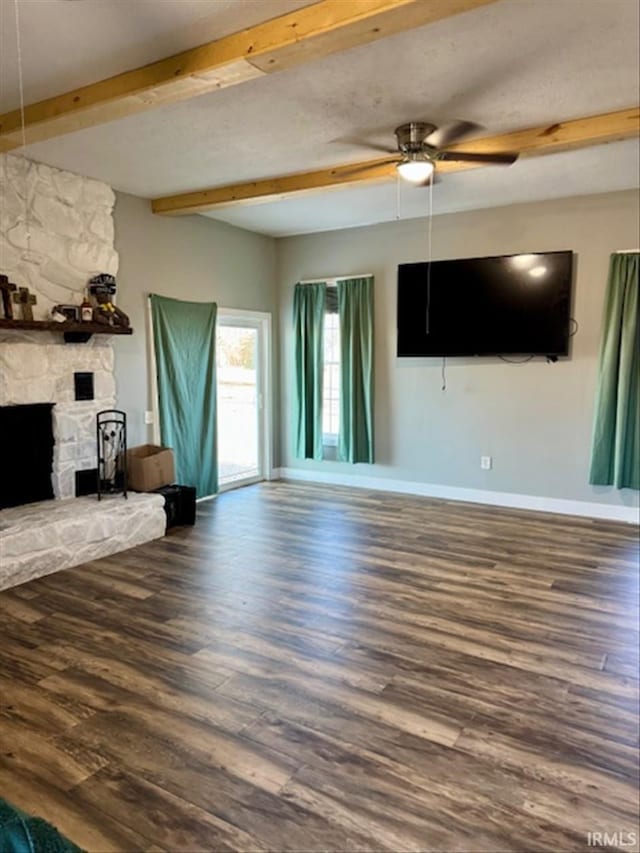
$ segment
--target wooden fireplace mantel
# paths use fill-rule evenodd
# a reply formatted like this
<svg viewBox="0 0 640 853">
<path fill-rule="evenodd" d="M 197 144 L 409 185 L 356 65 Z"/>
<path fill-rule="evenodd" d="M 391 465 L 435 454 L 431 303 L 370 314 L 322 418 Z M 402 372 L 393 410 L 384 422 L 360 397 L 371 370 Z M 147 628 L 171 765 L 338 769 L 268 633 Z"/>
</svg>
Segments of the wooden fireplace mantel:
<svg viewBox="0 0 640 853">
<path fill-rule="evenodd" d="M 56 332 L 63 333 L 66 342 L 75 343 L 86 342 L 93 334 L 114 335 L 131 335 L 134 330 L 130 327 L 111 326 L 93 322 L 75 322 L 71 321 L 63 322 L 49 321 L 4 319 L 0 318 L 0 329 L 28 331 Z"/>
</svg>

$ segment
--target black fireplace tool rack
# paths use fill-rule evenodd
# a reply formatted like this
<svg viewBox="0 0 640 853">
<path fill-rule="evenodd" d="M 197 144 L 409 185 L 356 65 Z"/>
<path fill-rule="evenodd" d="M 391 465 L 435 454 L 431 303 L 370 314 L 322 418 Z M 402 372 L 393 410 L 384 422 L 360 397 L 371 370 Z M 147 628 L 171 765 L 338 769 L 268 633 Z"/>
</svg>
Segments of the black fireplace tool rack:
<svg viewBox="0 0 640 853">
<path fill-rule="evenodd" d="M 98 501 L 104 495 L 122 494 L 127 499 L 127 421 L 125 412 L 118 410 L 105 410 L 97 413 L 96 418 L 97 462 L 97 491 Z"/>
</svg>

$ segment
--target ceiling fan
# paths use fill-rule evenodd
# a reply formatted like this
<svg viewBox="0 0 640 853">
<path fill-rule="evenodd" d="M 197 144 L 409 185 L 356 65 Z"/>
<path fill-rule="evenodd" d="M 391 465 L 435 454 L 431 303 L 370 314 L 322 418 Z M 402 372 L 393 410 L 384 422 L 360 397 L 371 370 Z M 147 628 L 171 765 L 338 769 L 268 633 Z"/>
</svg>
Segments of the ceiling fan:
<svg viewBox="0 0 640 853">
<path fill-rule="evenodd" d="M 479 125 L 466 121 L 453 121 L 440 127 L 426 122 L 409 122 L 396 128 L 397 150 L 368 144 L 366 147 L 397 155 L 384 162 L 395 163 L 399 174 L 402 178 L 417 185 L 427 185 L 435 179 L 435 172 L 438 161 L 452 161 L 510 165 L 518 159 L 519 154 L 514 152 L 486 153 L 478 153 L 446 150 L 446 147 L 481 129 Z"/>
</svg>

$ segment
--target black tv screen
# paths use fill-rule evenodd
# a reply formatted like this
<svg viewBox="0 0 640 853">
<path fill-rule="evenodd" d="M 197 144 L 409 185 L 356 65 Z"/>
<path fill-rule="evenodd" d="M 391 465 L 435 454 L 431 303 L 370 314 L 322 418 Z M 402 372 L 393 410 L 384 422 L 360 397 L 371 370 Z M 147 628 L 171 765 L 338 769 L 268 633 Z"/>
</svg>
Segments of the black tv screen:
<svg viewBox="0 0 640 853">
<path fill-rule="evenodd" d="M 397 333 L 397 354 L 401 357 L 432 356 L 532 355 L 563 356 L 568 354 L 573 256 L 571 251 L 550 252 L 403 264 L 398 267 Z"/>
</svg>

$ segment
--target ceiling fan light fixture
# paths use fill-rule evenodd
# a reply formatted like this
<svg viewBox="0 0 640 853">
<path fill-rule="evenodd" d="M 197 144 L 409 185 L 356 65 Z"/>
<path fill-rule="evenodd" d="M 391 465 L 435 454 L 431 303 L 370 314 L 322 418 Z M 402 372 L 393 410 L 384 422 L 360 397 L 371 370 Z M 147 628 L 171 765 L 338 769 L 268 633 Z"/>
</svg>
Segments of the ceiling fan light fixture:
<svg viewBox="0 0 640 853">
<path fill-rule="evenodd" d="M 432 175 L 434 171 L 434 165 L 432 161 L 423 157 L 410 156 L 398 163 L 396 167 L 398 172 L 403 179 L 413 183 L 420 184 L 426 182 Z"/>
</svg>

